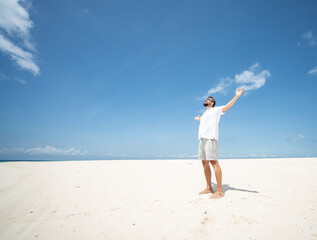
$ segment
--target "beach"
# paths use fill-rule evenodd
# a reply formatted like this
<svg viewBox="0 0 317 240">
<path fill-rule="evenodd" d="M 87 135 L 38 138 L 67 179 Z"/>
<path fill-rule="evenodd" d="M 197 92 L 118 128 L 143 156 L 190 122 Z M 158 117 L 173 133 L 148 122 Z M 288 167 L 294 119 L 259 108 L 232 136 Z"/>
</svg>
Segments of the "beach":
<svg viewBox="0 0 317 240">
<path fill-rule="evenodd" d="M 197 194 L 206 187 L 201 161 L 191 159 L 185 160 L 123 160 L 28 162 L 0 162 L 0 239 L 130 239 L 166 239 L 174 240 L 207 239 L 264 239 L 317 239 L 317 158 L 287 158 L 283 159 L 231 159 L 219 160 L 222 168 L 224 197 L 219 199 L 210 199 L 211 194 L 199 195 Z M 214 171 L 212 179 L 214 189 L 216 189 Z"/>
</svg>

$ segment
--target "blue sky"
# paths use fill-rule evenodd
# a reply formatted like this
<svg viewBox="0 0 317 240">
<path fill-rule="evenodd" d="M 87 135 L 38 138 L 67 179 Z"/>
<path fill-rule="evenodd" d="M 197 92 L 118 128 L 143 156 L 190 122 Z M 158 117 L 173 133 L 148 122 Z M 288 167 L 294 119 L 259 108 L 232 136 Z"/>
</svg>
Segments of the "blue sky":
<svg viewBox="0 0 317 240">
<path fill-rule="evenodd" d="M 196 158 L 198 146 L 197 134 L 199 123 L 193 118 L 204 112 L 203 97 L 213 95 L 219 107 L 231 100 L 237 87 L 245 86 L 246 90 L 233 107 L 222 116 L 220 124 L 219 150 L 221 158 L 276 157 L 317 157 L 317 110 L 314 104 L 317 87 L 317 1 L 186 1 L 30 1 L 0 0 L 0 159 L 67 159 Z"/>
</svg>

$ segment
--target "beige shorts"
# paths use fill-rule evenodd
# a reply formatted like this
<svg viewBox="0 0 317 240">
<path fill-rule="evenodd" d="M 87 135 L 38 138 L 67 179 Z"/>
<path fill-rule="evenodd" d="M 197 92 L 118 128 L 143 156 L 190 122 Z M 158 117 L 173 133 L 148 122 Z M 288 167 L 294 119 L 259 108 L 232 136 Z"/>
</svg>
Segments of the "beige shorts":
<svg viewBox="0 0 317 240">
<path fill-rule="evenodd" d="M 218 160 L 218 141 L 215 139 L 207 139 L 201 138 L 199 141 L 198 159 L 201 160 Z"/>
</svg>

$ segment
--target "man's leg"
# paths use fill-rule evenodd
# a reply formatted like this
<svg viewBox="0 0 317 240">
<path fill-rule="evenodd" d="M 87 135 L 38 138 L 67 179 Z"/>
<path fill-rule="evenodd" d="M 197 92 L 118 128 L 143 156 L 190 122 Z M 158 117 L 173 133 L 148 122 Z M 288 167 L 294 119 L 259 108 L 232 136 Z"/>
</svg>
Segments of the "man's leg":
<svg viewBox="0 0 317 240">
<path fill-rule="evenodd" d="M 209 165 L 209 161 L 205 160 L 202 160 L 202 165 L 203 163 L 205 177 L 207 185 L 206 189 L 205 189 L 198 194 L 204 194 L 213 193 L 212 185 L 211 184 L 211 170 Z"/>
<path fill-rule="evenodd" d="M 214 160 L 210 161 L 214 169 L 216 177 L 217 185 L 217 189 L 215 193 L 213 194 L 211 198 L 219 198 L 224 196 L 223 192 L 222 191 L 222 171 L 218 161 L 217 160 Z"/>
</svg>

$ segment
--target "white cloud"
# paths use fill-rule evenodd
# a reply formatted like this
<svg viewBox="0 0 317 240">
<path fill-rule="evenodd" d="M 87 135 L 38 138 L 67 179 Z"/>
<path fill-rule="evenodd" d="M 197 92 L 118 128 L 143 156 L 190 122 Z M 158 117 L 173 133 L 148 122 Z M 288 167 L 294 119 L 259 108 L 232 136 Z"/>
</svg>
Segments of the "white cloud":
<svg viewBox="0 0 317 240">
<path fill-rule="evenodd" d="M 35 46 L 31 38 L 30 31 L 34 24 L 30 19 L 28 11 L 30 7 L 30 3 L 26 1 L 12 0 L 0 0 L 0 50 L 6 54 L 8 54 L 11 58 L 19 66 L 23 69 L 29 71 L 35 75 L 41 71 L 34 60 L 34 54 L 36 50 Z"/>
<path fill-rule="evenodd" d="M 251 157 L 255 157 L 257 158 L 262 157 L 264 158 L 269 157 L 265 154 L 260 154 L 252 153 L 248 156 Z"/>
<path fill-rule="evenodd" d="M 314 46 L 317 45 L 317 35 L 312 31 L 307 31 L 303 33 L 302 32 L 301 36 L 304 40 L 308 41 L 308 42 L 310 46 Z M 309 70 L 307 74 L 309 75 L 313 75 L 317 73 L 317 66 L 315 67 L 310 70 Z"/>
<path fill-rule="evenodd" d="M 91 10 L 86 8 L 85 10 L 84 8 L 82 12 L 84 16 L 89 15 L 91 12 Z"/>
<path fill-rule="evenodd" d="M 264 86 L 267 78 L 270 77 L 270 72 L 267 70 L 259 71 L 259 65 L 260 64 L 256 63 L 252 65 L 251 65 L 249 69 L 244 71 L 240 74 L 236 74 L 232 80 L 230 77 L 222 78 L 221 77 L 219 83 L 208 91 L 208 94 L 211 94 L 218 93 L 224 94 L 229 90 L 227 89 L 234 85 L 237 88 L 244 88 L 245 91 L 258 89 Z"/>
<path fill-rule="evenodd" d="M 25 151 L 25 149 L 24 148 L 20 148 L 16 147 L 10 148 L 5 147 L 5 148 L 0 149 L 0 154 L 10 154 L 21 153 Z"/>
<path fill-rule="evenodd" d="M 151 157 L 158 158 L 162 158 L 179 159 L 193 159 L 198 157 L 197 154 L 179 153 L 181 154 L 158 154 Z"/>
<path fill-rule="evenodd" d="M 78 150 L 74 148 L 70 148 L 65 150 L 61 149 L 48 145 L 44 146 L 46 147 L 39 147 L 26 149 L 22 148 L 16 148 L 18 147 L 12 148 L 4 148 L 0 149 L 0 153 L 3 154 L 18 154 L 37 155 L 58 155 L 75 156 L 73 155 L 79 156 L 77 155 L 83 156 L 88 155 L 88 151 L 86 151 Z"/>
<path fill-rule="evenodd" d="M 26 154 L 35 155 L 85 155 L 89 152 L 85 151 L 77 150 L 73 148 L 70 148 L 66 150 L 55 148 L 57 147 L 50 146 L 48 145 L 44 147 L 31 148 L 26 150 L 25 152 Z"/>
<path fill-rule="evenodd" d="M 115 157 L 115 158 L 119 157 L 123 158 L 124 157 L 128 157 L 128 155 L 126 154 L 121 154 L 110 152 L 108 153 L 102 154 L 101 157 Z"/>
<path fill-rule="evenodd" d="M 240 74 L 236 74 L 235 77 L 235 82 L 240 85 L 238 85 L 238 88 L 244 88 L 245 91 L 250 90 L 258 89 L 264 86 L 267 77 L 271 77 L 269 71 L 265 70 L 261 72 L 258 72 L 259 64 L 255 62 L 249 69 L 244 71 Z"/>
<path fill-rule="evenodd" d="M 317 65 L 316 67 L 312 68 L 307 74 L 312 75 L 317 73 Z"/>
<path fill-rule="evenodd" d="M 26 84 L 26 81 L 22 79 L 15 77 L 15 79 L 18 83 L 19 82 L 23 84 Z"/>
<path fill-rule="evenodd" d="M 301 34 L 301 37 L 305 40 L 307 40 L 310 45 L 313 46 L 317 44 L 317 36 L 315 35 L 314 35 L 313 31 L 306 31 L 306 32 Z"/>
<path fill-rule="evenodd" d="M 208 95 L 213 94 L 219 92 L 223 93 L 224 94 L 225 94 L 228 87 L 232 84 L 233 80 L 227 77 L 228 78 L 220 78 L 220 80 L 218 84 L 213 88 L 212 88 L 208 91 Z"/>
<path fill-rule="evenodd" d="M 252 72 L 256 71 L 259 67 L 259 63 L 254 63 L 254 64 L 250 66 L 249 71 L 253 71 Z"/>
<path fill-rule="evenodd" d="M 296 137 L 292 137 L 292 140 L 297 141 L 304 140 L 305 138 L 302 134 L 298 134 Z"/>
<path fill-rule="evenodd" d="M 6 75 L 2 73 L 0 73 L 0 78 L 3 79 L 9 79 L 9 76 Z"/>
</svg>

